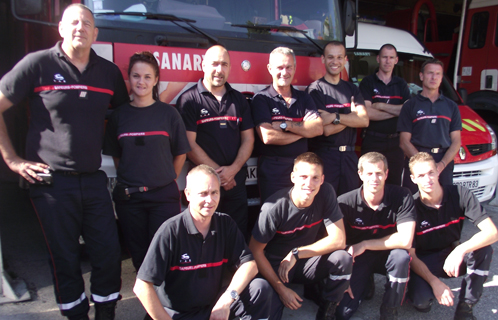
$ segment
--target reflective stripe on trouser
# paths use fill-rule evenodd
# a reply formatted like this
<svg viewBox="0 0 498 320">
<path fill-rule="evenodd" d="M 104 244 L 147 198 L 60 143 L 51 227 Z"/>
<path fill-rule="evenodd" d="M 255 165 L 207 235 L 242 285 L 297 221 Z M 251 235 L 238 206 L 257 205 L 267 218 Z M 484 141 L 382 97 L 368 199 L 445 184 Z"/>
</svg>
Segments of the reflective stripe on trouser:
<svg viewBox="0 0 498 320">
<path fill-rule="evenodd" d="M 385 291 L 382 303 L 390 307 L 396 307 L 401 305 L 405 293 L 409 275 L 409 265 L 411 258 L 408 252 L 403 249 L 392 249 L 394 250 L 376 251 L 366 251 L 359 256 L 355 257 L 350 284 L 355 299 L 351 299 L 348 293 L 345 293 L 342 300 L 337 308 L 336 315 L 337 319 L 349 319 L 355 313 L 364 297 L 367 292 L 369 282 L 369 278 L 372 273 L 386 274 L 386 278 Z"/>
<path fill-rule="evenodd" d="M 229 319 L 233 319 L 235 317 L 239 317 L 243 320 L 267 320 L 269 316 L 272 299 L 272 289 L 269 283 L 265 279 L 259 278 L 254 278 L 240 294 L 238 300 L 233 302 L 230 307 L 230 314 Z M 164 308 L 171 318 L 176 319 L 209 319 L 213 307 L 219 296 L 225 292 L 226 288 L 223 289 L 214 300 L 213 305 L 200 309 L 193 308 L 187 312 L 181 312 L 173 310 L 169 308 Z"/>
<path fill-rule="evenodd" d="M 459 270 L 461 275 L 465 275 L 462 280 L 461 288 L 459 296 L 459 300 L 464 300 L 470 304 L 474 304 L 478 302 L 483 292 L 483 285 L 488 277 L 493 251 L 490 245 L 467 254 L 466 254 Z M 415 306 L 424 307 L 429 305 L 430 301 L 435 299 L 431 286 L 413 271 L 410 276 L 409 289 L 408 296 Z M 419 259 L 423 261 L 431 272 L 431 273 L 438 277 L 449 278 L 443 269 L 444 263 L 447 257 L 452 252 L 451 248 L 447 248 L 441 251 L 425 255 L 417 255 Z"/>
<path fill-rule="evenodd" d="M 47 244 L 56 300 L 64 316 L 78 316 L 87 314 L 89 307 L 87 298 L 82 299 L 82 294 L 85 290 L 80 265 L 80 249 L 79 236 L 82 235 L 85 241 L 85 249 L 91 260 L 92 272 L 90 280 L 92 294 L 104 297 L 112 295 L 118 299 L 121 282 L 120 275 L 121 271 L 120 250 L 117 232 L 117 228 L 109 193 L 106 186 L 107 178 L 104 172 L 100 171 L 91 174 L 69 175 L 54 171 L 52 185 L 36 185 L 30 187 L 30 195 L 40 222 Z"/>
<path fill-rule="evenodd" d="M 337 250 L 328 255 L 318 256 L 307 259 L 300 259 L 293 268 L 289 271 L 289 283 L 310 284 L 325 280 L 322 293 L 322 299 L 327 301 L 338 302 L 342 299 L 344 291 L 348 288 L 352 270 L 352 257 L 344 250 Z M 270 320 L 279 320 L 281 319 L 284 306 L 275 290 L 273 290 L 272 308 Z M 278 266 L 277 261 L 271 261 L 274 270 L 278 275 Z"/>
</svg>

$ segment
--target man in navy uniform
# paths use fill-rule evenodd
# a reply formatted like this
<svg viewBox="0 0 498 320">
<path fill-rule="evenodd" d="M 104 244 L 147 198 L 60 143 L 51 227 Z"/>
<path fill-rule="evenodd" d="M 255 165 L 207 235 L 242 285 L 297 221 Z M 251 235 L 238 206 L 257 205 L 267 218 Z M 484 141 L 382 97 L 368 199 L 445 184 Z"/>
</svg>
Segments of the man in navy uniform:
<svg viewBox="0 0 498 320">
<path fill-rule="evenodd" d="M 410 98 L 410 92 L 406 81 L 399 77 L 393 75 L 394 68 L 398 62 L 398 57 L 396 48 L 391 44 L 384 44 L 380 49 L 376 59 L 379 66 L 377 72 L 364 78 L 360 83 L 360 90 L 364 98 L 366 108 L 370 122 L 368 127 L 364 129 L 364 137 L 362 143 L 361 150 L 362 154 L 374 151 L 381 153 L 388 159 L 389 173 L 386 183 L 400 185 L 402 176 L 404 160 L 404 154 L 399 145 L 399 134 L 397 131 L 397 120 L 403 103 Z"/>
<path fill-rule="evenodd" d="M 467 188 L 457 185 L 442 186 L 438 180 L 438 174 L 437 165 L 432 156 L 425 152 L 421 152 L 414 155 L 409 161 L 412 181 L 417 184 L 419 192 L 413 196 L 417 214 L 417 221 L 414 246 L 410 251 L 412 257 L 409 287 L 409 297 L 416 309 L 422 312 L 429 312 L 434 300 L 444 306 L 453 306 L 455 297 L 450 288 L 438 278 L 457 277 L 464 274 L 454 320 L 470 320 L 475 319 L 472 310 L 482 295 L 483 287 L 488 275 L 493 252 L 491 245 L 498 240 L 498 232 L 493 222 L 472 192 Z M 464 218 L 469 219 L 480 231 L 464 242 L 460 242 Z"/>
<path fill-rule="evenodd" d="M 457 104 L 438 91 L 443 78 L 443 63 L 435 58 L 423 63 L 419 74 L 423 89 L 418 95 L 405 103 L 402 108 L 398 121 L 398 130 L 400 134 L 400 146 L 403 150 L 405 155 L 405 161 L 403 179 L 403 186 L 409 188 L 413 193 L 417 193 L 417 187 L 410 178 L 408 163 L 411 156 L 421 151 L 430 153 L 436 162 L 439 175 L 439 180 L 442 185 L 453 185 L 453 178 L 454 158 L 461 146 L 461 132 L 462 126 L 460 114 Z"/>
<path fill-rule="evenodd" d="M 120 273 L 121 269 L 120 250 L 116 224 L 105 173 L 100 170 L 105 116 L 109 106 L 117 107 L 129 99 L 123 78 L 117 66 L 98 56 L 90 47 L 99 34 L 91 10 L 82 4 L 72 4 L 66 8 L 59 24 L 59 32 L 63 40 L 50 49 L 29 54 L 14 67 L 0 82 L 0 114 L 28 96 L 31 117 L 27 136 L 26 161 L 16 154 L 8 137 L 3 117 L 0 116 L 0 150 L 5 161 L 12 171 L 18 173 L 30 183 L 30 195 L 45 234 L 50 255 L 56 299 L 62 314 L 70 319 L 88 320 L 89 301 L 86 296 L 80 266 L 80 234 L 84 238 L 87 251 L 92 261 L 91 296 L 96 308 L 96 319 L 113 319 L 121 285 Z M 43 180 L 37 173 L 51 173 L 53 177 L 52 184 L 32 184 Z"/>
<path fill-rule="evenodd" d="M 351 257 L 344 249 L 344 227 L 334 190 L 330 184 L 324 183 L 323 162 L 315 153 L 307 152 L 296 157 L 291 179 L 294 186 L 280 190 L 268 198 L 266 203 L 262 206 L 259 218 L 253 230 L 250 246 L 261 274 L 272 285 L 274 292 L 270 319 L 280 320 L 284 306 L 294 311 L 301 307 L 302 299 L 296 292 L 286 286 L 286 283 L 299 283 L 308 284 L 321 283 L 325 279 L 321 294 L 321 300 L 316 320 L 333 320 L 336 307 L 349 283 L 352 263 Z M 327 236 L 317 240 L 321 228 L 326 228 Z"/>
<path fill-rule="evenodd" d="M 185 123 L 188 139 L 192 150 L 187 153 L 189 160 L 195 164 L 206 164 L 216 169 L 220 176 L 222 187 L 219 211 L 230 215 L 236 222 L 242 232 L 247 234 L 247 196 L 245 184 L 246 174 L 246 163 L 252 152 L 254 144 L 253 122 L 249 105 L 244 96 L 230 86 L 227 82 L 231 66 L 228 51 L 221 46 L 217 45 L 207 50 L 202 63 L 204 77 L 195 85 L 182 94 L 178 99 L 177 105 Z"/>
<path fill-rule="evenodd" d="M 233 220 L 227 215 L 216 211 L 220 197 L 220 179 L 214 169 L 206 165 L 199 165 L 188 173 L 185 194 L 190 205 L 184 212 L 166 221 L 155 234 L 144 261 L 138 272 L 134 291 L 150 316 L 154 319 L 201 319 L 224 320 L 239 317 L 245 320 L 258 319 L 268 319 L 271 305 L 271 290 L 267 281 L 261 278 L 253 279 L 258 272 L 257 266 L 242 234 Z M 153 285 L 159 286 L 165 284 L 156 290 Z"/>
</svg>

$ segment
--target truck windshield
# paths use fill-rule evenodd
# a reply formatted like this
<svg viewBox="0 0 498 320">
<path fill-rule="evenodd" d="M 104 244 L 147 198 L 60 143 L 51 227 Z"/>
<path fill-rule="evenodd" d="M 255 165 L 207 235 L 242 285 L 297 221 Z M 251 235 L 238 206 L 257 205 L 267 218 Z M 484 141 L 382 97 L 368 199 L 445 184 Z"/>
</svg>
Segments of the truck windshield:
<svg viewBox="0 0 498 320">
<path fill-rule="evenodd" d="M 231 33 L 236 37 L 281 36 L 304 37 L 304 35 L 294 32 L 290 33 L 282 28 L 273 30 L 261 28 L 250 28 L 259 25 L 289 26 L 306 32 L 311 39 L 327 41 L 343 39 L 338 0 L 242 0 L 147 0 L 143 1 L 121 0 L 88 0 L 84 2 L 96 13 L 96 19 L 110 20 L 115 21 L 115 27 L 125 26 L 122 22 L 126 22 L 127 28 L 133 28 L 133 25 L 140 28 L 148 28 L 143 25 L 155 25 L 172 26 L 174 22 L 163 19 L 152 19 L 140 14 L 170 15 L 183 19 L 188 20 L 196 27 L 215 37 L 222 36 L 227 32 Z M 114 15 L 120 12 L 126 12 L 132 15 Z M 241 28 L 241 26 L 248 26 L 248 28 Z"/>
<path fill-rule="evenodd" d="M 429 57 L 415 55 L 398 52 L 398 56 L 399 60 L 394 70 L 394 74 L 404 79 L 408 84 L 412 96 L 418 94 L 422 89 L 422 84 L 420 80 L 419 73 L 422 65 Z M 348 54 L 349 66 L 349 76 L 351 81 L 358 85 L 365 76 L 375 73 L 378 69 L 378 64 L 376 60 L 377 51 L 359 50 Z M 446 77 L 444 77 L 440 87 L 440 90 L 444 96 L 454 101 L 458 104 L 462 104 L 462 103 L 458 95 Z"/>
</svg>

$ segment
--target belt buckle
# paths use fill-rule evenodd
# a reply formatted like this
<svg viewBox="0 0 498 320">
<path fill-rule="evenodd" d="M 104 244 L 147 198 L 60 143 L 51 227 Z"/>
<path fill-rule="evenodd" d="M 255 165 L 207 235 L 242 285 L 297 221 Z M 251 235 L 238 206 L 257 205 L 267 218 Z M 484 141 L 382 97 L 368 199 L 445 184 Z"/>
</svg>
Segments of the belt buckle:
<svg viewBox="0 0 498 320">
<path fill-rule="evenodd" d="M 124 189 L 126 195 L 129 197 L 130 197 L 129 189 L 127 188 Z"/>
<path fill-rule="evenodd" d="M 340 152 L 345 152 L 347 150 L 347 146 L 340 146 L 339 149 Z"/>
<path fill-rule="evenodd" d="M 439 153 L 440 148 L 432 148 L 431 151 L 431 153 L 435 153 L 435 154 Z"/>
<path fill-rule="evenodd" d="M 148 190 L 149 189 L 145 186 L 141 186 L 140 188 L 139 186 L 139 191 L 142 192 L 147 192 Z"/>
</svg>

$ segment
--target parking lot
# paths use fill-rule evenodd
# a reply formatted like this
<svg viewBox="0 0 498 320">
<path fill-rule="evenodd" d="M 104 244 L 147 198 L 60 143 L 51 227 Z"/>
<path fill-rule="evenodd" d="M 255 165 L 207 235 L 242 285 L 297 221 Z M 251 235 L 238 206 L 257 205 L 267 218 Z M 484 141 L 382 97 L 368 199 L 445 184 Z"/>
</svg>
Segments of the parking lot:
<svg viewBox="0 0 498 320">
<path fill-rule="evenodd" d="M 52 320 L 63 319 L 54 300 L 52 281 L 47 261 L 46 250 L 43 235 L 26 193 L 15 186 L 9 186 L 1 185 L 0 190 L 0 229 L 5 268 L 6 272 L 14 279 L 21 279 L 25 281 L 31 296 L 31 300 L 23 302 L 0 305 L 0 319 L 5 320 L 15 319 L 30 320 Z M 116 319 L 128 320 L 143 319 L 145 312 L 140 303 L 131 290 L 136 276 L 129 256 L 123 255 L 122 266 L 122 299 L 118 305 Z M 475 309 L 474 313 L 477 318 L 483 320 L 498 319 L 498 261 L 494 258 L 482 299 Z M 378 319 L 378 309 L 381 302 L 385 277 L 376 274 L 376 293 L 373 299 L 363 303 L 353 319 L 357 320 Z M 437 305 L 433 306 L 433 310 L 428 314 L 419 314 L 406 302 L 400 309 L 400 319 L 414 320 L 419 319 L 453 319 L 454 307 L 449 308 Z M 284 314 L 284 319 L 292 319 L 309 320 L 314 319 L 317 308 L 312 302 L 305 300 L 301 309 L 293 312 L 286 310 Z M 82 271 L 87 285 L 87 295 L 89 295 L 89 285 L 90 267 L 88 259 L 83 255 Z M 487 210 L 494 222 L 498 225 L 498 208 L 485 203 Z M 458 294 L 461 279 L 452 279 L 445 282 Z M 464 238 L 470 237 L 476 229 L 467 223 L 464 229 Z M 296 291 L 302 294 L 302 286 L 295 286 Z M 494 243 L 495 254 L 498 250 L 498 244 Z M 93 307 L 90 318 L 93 319 Z"/>
</svg>

